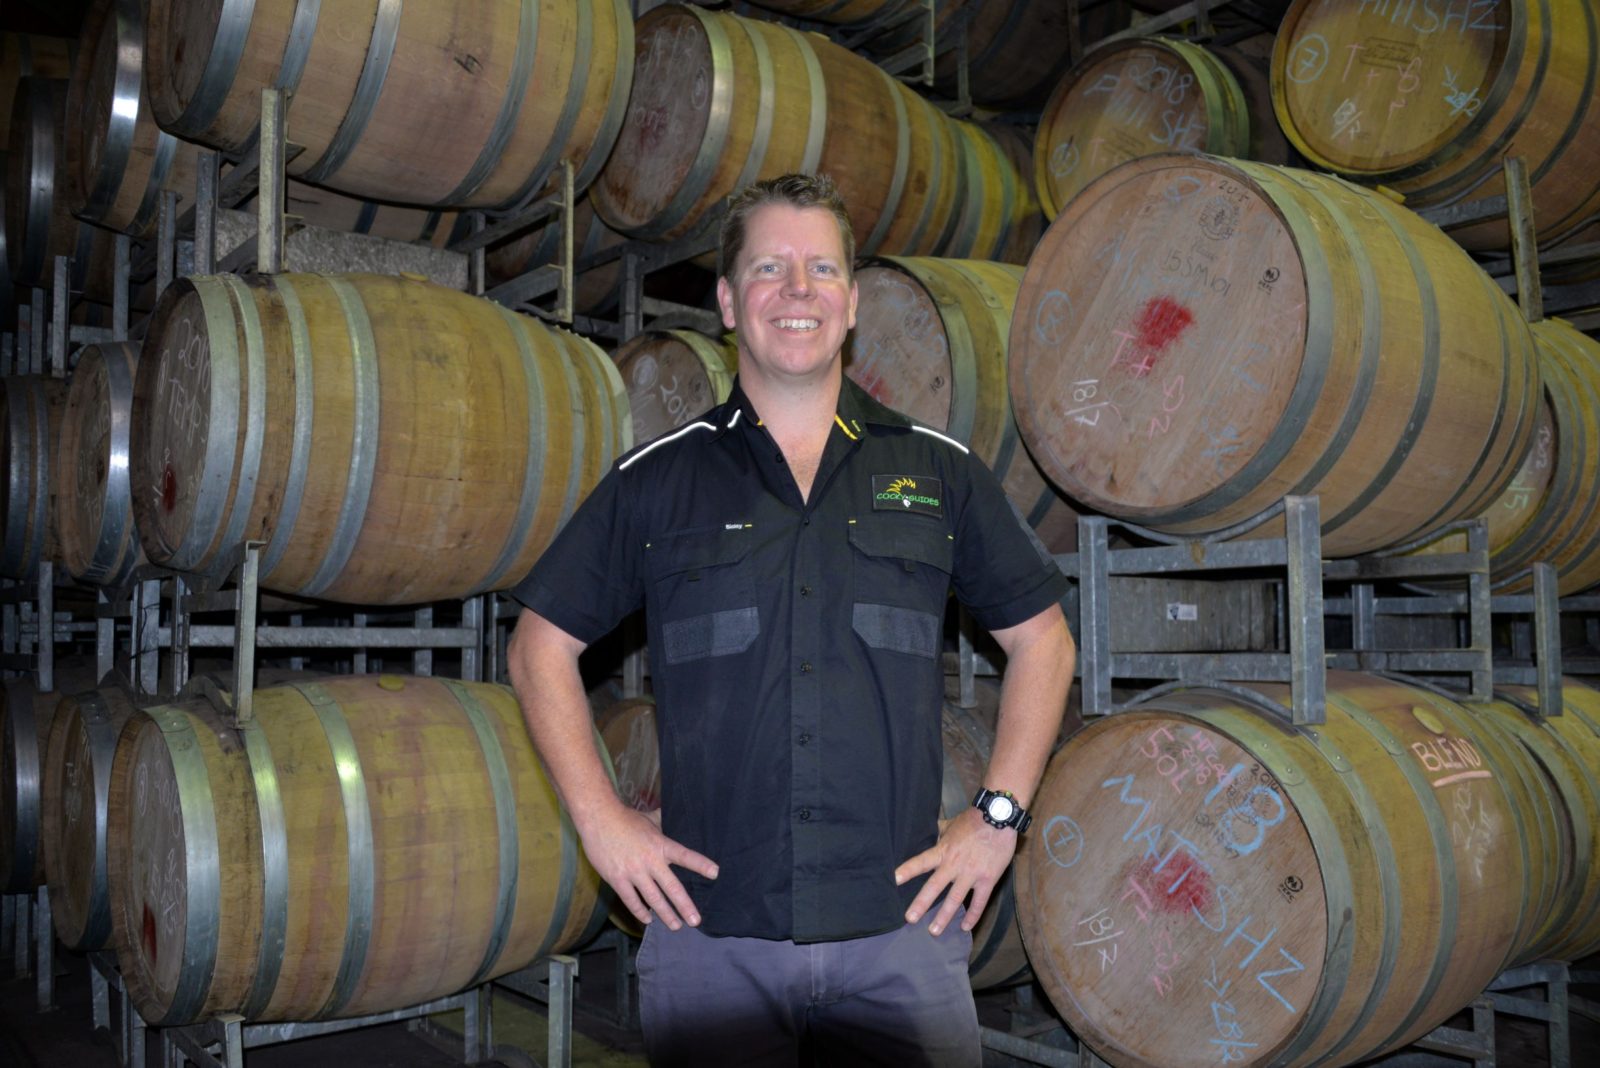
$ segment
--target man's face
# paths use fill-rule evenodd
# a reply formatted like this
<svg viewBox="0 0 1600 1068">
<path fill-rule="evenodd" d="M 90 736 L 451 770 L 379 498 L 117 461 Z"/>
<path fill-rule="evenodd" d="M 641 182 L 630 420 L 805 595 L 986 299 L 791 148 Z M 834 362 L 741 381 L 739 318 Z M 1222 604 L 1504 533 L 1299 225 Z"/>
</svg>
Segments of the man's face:
<svg viewBox="0 0 1600 1068">
<path fill-rule="evenodd" d="M 825 377 L 833 371 L 849 329 L 855 324 L 857 289 L 850 277 L 837 221 L 825 208 L 797 208 L 784 204 L 766 204 L 754 210 L 747 219 L 745 242 L 729 278 L 719 279 L 717 289 L 724 324 L 738 333 L 741 374 L 778 383 Z"/>
</svg>

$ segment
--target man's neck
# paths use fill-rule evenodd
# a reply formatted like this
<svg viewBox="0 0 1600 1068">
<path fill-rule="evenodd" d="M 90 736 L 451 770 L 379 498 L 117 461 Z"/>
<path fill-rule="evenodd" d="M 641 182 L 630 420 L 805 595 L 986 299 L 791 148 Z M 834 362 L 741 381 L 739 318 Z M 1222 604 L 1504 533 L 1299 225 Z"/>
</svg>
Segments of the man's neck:
<svg viewBox="0 0 1600 1068">
<path fill-rule="evenodd" d="M 836 363 L 828 378 L 812 382 L 776 385 L 759 377 L 740 384 L 764 426 L 782 453 L 804 501 L 808 497 L 833 425 L 842 383 L 842 373 Z"/>
</svg>

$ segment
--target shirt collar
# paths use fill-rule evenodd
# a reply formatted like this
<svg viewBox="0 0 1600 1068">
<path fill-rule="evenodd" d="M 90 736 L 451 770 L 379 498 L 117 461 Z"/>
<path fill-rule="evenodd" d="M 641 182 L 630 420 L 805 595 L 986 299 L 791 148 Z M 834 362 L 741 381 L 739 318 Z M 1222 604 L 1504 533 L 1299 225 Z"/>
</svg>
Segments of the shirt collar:
<svg viewBox="0 0 1600 1068">
<path fill-rule="evenodd" d="M 842 381 L 835 417 L 836 427 L 854 440 L 862 436 L 866 428 L 871 426 L 905 428 L 912 426 L 908 418 L 878 402 L 846 376 Z M 720 437 L 741 424 L 760 426 L 760 419 L 736 376 L 727 400 L 715 410 L 716 437 Z"/>
</svg>

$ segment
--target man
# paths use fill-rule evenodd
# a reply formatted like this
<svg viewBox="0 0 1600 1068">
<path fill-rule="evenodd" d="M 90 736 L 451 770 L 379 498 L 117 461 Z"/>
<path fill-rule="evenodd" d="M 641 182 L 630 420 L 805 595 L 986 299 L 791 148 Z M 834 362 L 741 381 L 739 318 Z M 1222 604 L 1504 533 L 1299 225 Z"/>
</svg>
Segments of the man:
<svg viewBox="0 0 1600 1068">
<path fill-rule="evenodd" d="M 645 1040 L 653 1064 L 795 1064 L 803 1047 L 823 1064 L 972 1065 L 980 1063 L 977 1022 L 966 970 L 973 928 L 1014 853 L 1018 835 L 1010 810 L 1028 803 L 1058 730 L 1072 671 L 1073 646 L 1058 605 L 1066 581 L 1017 520 L 991 474 L 964 447 L 877 404 L 842 376 L 842 347 L 857 311 L 849 222 L 831 180 L 793 175 L 758 184 L 734 197 L 723 225 L 718 297 L 725 325 L 738 332 L 739 375 L 727 403 L 623 457 L 515 593 L 525 606 L 510 652 L 510 670 L 532 734 L 595 867 L 647 929 L 638 959 Z M 662 764 L 661 824 L 622 805 L 598 760 L 577 665 L 579 653 L 642 603 L 646 613 Z M 938 828 L 941 777 L 942 619 L 951 587 L 1008 655 L 998 730 L 986 786 L 1006 793 Z"/>
</svg>

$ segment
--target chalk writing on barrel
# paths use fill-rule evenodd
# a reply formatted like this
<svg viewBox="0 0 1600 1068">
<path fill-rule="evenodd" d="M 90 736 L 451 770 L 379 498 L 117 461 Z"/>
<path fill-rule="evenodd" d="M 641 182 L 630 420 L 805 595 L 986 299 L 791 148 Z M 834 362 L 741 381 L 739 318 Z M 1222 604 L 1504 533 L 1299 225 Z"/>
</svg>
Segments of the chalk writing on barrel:
<svg viewBox="0 0 1600 1068">
<path fill-rule="evenodd" d="M 1290 56 L 1286 68 L 1287 76 L 1296 83 L 1306 84 L 1316 81 L 1325 71 L 1329 57 L 1329 44 L 1322 34 L 1309 34 L 1299 41 Z"/>
<path fill-rule="evenodd" d="M 1081 859 L 1084 845 L 1083 835 L 1080 827 L 1069 816 L 1057 815 L 1050 820 L 1045 827 L 1044 840 L 1047 854 L 1053 863 L 1063 868 L 1071 868 Z"/>
<path fill-rule="evenodd" d="M 1059 290 L 1053 290 L 1044 296 L 1035 315 L 1035 335 L 1042 342 L 1049 345 L 1059 345 L 1065 340 L 1070 329 L 1069 320 L 1072 314 L 1072 303 L 1067 294 Z"/>
</svg>

